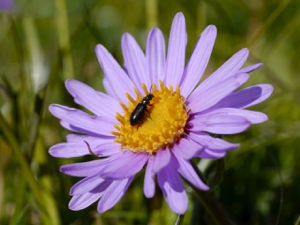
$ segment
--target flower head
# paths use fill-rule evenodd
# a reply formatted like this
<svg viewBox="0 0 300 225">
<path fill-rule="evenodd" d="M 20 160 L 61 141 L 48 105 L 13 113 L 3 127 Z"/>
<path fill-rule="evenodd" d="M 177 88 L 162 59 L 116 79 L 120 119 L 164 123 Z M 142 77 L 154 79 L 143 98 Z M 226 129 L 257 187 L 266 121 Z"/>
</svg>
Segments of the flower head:
<svg viewBox="0 0 300 225">
<path fill-rule="evenodd" d="M 248 56 L 248 49 L 243 49 L 235 54 L 210 76 L 197 86 L 209 60 L 216 36 L 216 26 L 210 25 L 203 31 L 186 66 L 185 55 L 187 40 L 184 15 L 178 12 L 173 21 L 166 55 L 163 34 L 156 27 L 149 32 L 145 54 L 140 48 L 133 37 L 126 33 L 121 40 L 125 66 L 123 70 L 109 52 L 101 45 L 97 45 L 96 54 L 104 73 L 104 86 L 107 94 L 99 92 L 76 80 L 66 80 L 66 87 L 76 102 L 91 111 L 94 115 L 90 115 L 80 110 L 55 104 L 50 106 L 51 113 L 60 119 L 63 127 L 78 134 L 67 135 L 67 142 L 52 146 L 49 151 L 52 156 L 66 158 L 93 154 L 101 158 L 92 161 L 65 165 L 60 168 L 62 172 L 69 175 L 84 178 L 71 188 L 70 193 L 73 196 L 69 204 L 70 209 L 79 210 L 87 207 L 98 200 L 98 212 L 104 212 L 113 207 L 123 196 L 136 174 L 145 168 L 144 193 L 147 198 L 153 197 L 155 193 L 155 176 L 169 206 L 175 213 L 184 214 L 188 204 L 186 193 L 181 178 L 182 177 L 198 189 L 205 190 L 210 189 L 197 175 L 189 161 L 194 157 L 217 159 L 225 156 L 227 151 L 238 148 L 240 144 L 233 144 L 209 134 L 235 134 L 244 131 L 252 124 L 264 122 L 268 119 L 265 114 L 244 109 L 263 101 L 269 97 L 273 89 L 271 85 L 262 84 L 235 91 L 250 78 L 248 73 L 261 67 L 261 63 L 242 68 Z"/>
</svg>

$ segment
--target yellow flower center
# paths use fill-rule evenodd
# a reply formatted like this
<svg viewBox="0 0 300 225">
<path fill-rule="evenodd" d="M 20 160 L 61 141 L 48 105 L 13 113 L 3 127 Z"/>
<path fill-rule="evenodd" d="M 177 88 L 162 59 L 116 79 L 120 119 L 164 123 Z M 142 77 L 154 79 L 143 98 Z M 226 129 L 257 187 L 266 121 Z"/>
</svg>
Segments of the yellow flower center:
<svg viewBox="0 0 300 225">
<path fill-rule="evenodd" d="M 136 152 L 147 152 L 154 155 L 159 149 L 163 149 L 178 141 L 184 134 L 184 130 L 188 117 L 188 111 L 185 104 L 185 100 L 181 94 L 179 86 L 177 86 L 175 92 L 171 85 L 168 89 L 160 80 L 160 89 L 158 90 L 155 84 L 151 86 L 153 90 L 149 93 L 145 84 L 141 84 L 145 93 L 145 97 L 140 95 L 136 88 L 133 89 L 137 96 L 136 100 L 127 93 L 126 95 L 129 101 L 127 106 L 121 102 L 120 103 L 124 111 L 123 114 L 116 112 L 116 118 L 119 123 L 114 126 L 117 130 L 111 133 L 116 136 L 115 142 L 121 144 L 122 149 L 127 149 Z M 132 126 L 130 122 L 130 117 L 131 115 L 138 105 L 149 94 L 153 95 L 152 99 L 145 106 L 141 112 L 142 119 L 138 121 L 137 125 Z"/>
</svg>

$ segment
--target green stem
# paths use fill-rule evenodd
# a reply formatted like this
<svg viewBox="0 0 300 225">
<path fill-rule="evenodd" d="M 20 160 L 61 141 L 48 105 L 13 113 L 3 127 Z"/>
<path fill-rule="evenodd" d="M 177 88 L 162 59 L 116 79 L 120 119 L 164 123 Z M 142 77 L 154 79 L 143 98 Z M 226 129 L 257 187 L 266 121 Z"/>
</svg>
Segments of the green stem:
<svg viewBox="0 0 300 225">
<path fill-rule="evenodd" d="M 207 4 L 205 0 L 199 0 L 197 4 L 197 18 L 196 23 L 197 35 L 204 29 L 207 24 Z"/>
<path fill-rule="evenodd" d="M 235 224 L 231 219 L 227 213 L 225 209 L 221 203 L 214 197 L 213 193 L 201 191 L 194 187 L 192 184 L 188 183 L 192 188 L 197 198 L 202 205 L 210 215 L 216 223 L 216 224 L 225 225 L 235 225 Z M 201 173 L 198 168 L 197 166 L 192 163 L 193 166 L 195 170 L 201 179 L 203 179 Z"/>
<path fill-rule="evenodd" d="M 280 5 L 278 6 L 268 18 L 259 31 L 257 32 L 248 45 L 250 49 L 257 41 L 269 28 L 279 15 L 280 15 L 290 2 L 292 0 L 283 0 L 285 1 L 281 1 Z"/>
<path fill-rule="evenodd" d="M 295 225 L 300 225 L 300 216 L 298 216 L 297 221 L 296 220 Z"/>
<path fill-rule="evenodd" d="M 69 31 L 68 20 L 66 2 L 65 0 L 55 0 L 56 14 L 56 20 L 57 32 L 58 36 L 59 48 L 61 52 L 63 68 L 63 78 L 65 79 L 69 79 L 74 77 L 73 63 L 72 59 L 69 36 L 70 38 Z"/>
<path fill-rule="evenodd" d="M 58 224 L 60 223 L 56 220 L 57 216 L 55 211 L 55 214 L 54 214 L 48 211 L 47 212 L 47 207 L 44 205 L 52 202 L 49 202 L 49 194 L 46 193 L 42 191 L 39 185 L 35 179 L 29 165 L 26 160 L 17 140 L 14 135 L 9 126 L 5 120 L 2 114 L 0 112 L 0 127 L 2 130 L 4 136 L 7 140 L 11 147 L 16 158 L 20 165 L 22 173 L 23 173 L 29 187 L 30 187 L 31 191 L 34 196 L 38 206 L 42 213 L 42 216 L 43 224 L 47 224 L 51 225 Z"/>
<path fill-rule="evenodd" d="M 24 216 L 24 213 L 20 213 L 23 212 L 21 211 L 28 210 L 28 206 L 26 210 L 24 206 L 24 197 L 26 188 L 26 184 L 24 176 L 21 176 L 19 180 L 18 181 L 18 187 L 15 189 L 18 189 L 17 194 L 16 192 L 15 199 L 16 199 L 14 212 L 10 220 L 10 225 L 20 224 L 21 222 L 22 216 Z"/>
<path fill-rule="evenodd" d="M 192 187 L 194 191 L 197 198 L 211 216 L 217 224 L 226 225 L 233 225 L 235 224 L 230 218 L 226 211 L 220 202 L 212 195 L 208 192 L 199 191 L 199 190 L 193 187 Z"/>
<path fill-rule="evenodd" d="M 158 25 L 157 18 L 157 0 L 146 0 L 145 5 L 146 3 L 146 15 L 147 21 L 146 19 L 147 24 L 147 28 L 150 29 Z"/>
<path fill-rule="evenodd" d="M 178 215 L 177 220 L 176 219 L 175 225 L 182 225 L 183 223 L 184 215 Z"/>
</svg>

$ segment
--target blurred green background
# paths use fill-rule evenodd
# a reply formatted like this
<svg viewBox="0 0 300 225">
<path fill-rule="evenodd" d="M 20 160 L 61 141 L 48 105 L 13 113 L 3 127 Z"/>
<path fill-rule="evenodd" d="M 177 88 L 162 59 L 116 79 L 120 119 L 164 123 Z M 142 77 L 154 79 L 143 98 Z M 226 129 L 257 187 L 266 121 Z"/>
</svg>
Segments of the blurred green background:
<svg viewBox="0 0 300 225">
<path fill-rule="evenodd" d="M 97 224 L 174 224 L 177 217 L 168 207 L 160 192 L 152 199 L 146 199 L 142 193 L 143 174 L 137 176 L 124 197 L 113 209 L 101 215 L 97 213 L 95 204 L 82 211 L 74 212 L 68 209 L 69 189 L 78 179 L 61 174 L 58 169 L 63 164 L 80 161 L 93 160 L 92 156 L 72 159 L 58 159 L 50 156 L 47 151 L 51 145 L 65 141 L 65 135 L 69 133 L 59 125 L 59 121 L 48 112 L 49 103 L 58 103 L 73 107 L 77 107 L 64 87 L 64 79 L 74 78 L 84 82 L 96 89 L 102 91 L 102 71 L 95 56 L 94 48 L 97 43 L 103 44 L 122 65 L 123 61 L 120 44 L 122 33 L 130 32 L 144 49 L 147 33 L 151 27 L 158 26 L 163 32 L 167 41 L 172 20 L 175 14 L 180 11 L 184 13 L 187 23 L 188 42 L 187 49 L 187 60 L 193 49 L 194 45 L 202 30 L 209 24 L 215 24 L 218 29 L 218 35 L 209 65 L 205 72 L 206 76 L 215 70 L 233 54 L 243 47 L 249 47 L 251 54 L 246 64 L 264 62 L 264 68 L 251 74 L 251 78 L 246 86 L 261 83 L 271 83 L 275 89 L 271 97 L 266 101 L 250 109 L 264 111 L 270 117 L 268 122 L 253 126 L 243 134 L 223 137 L 228 141 L 241 143 L 241 148 L 226 155 L 225 159 L 211 162 L 201 161 L 200 166 L 205 169 L 204 174 L 208 183 L 213 187 L 212 193 L 223 206 L 235 224 L 300 224 L 297 220 L 300 209 L 300 120 L 300 65 L 299 61 L 300 49 L 300 0 L 258 0 L 250 1 L 228 0 L 154 1 L 112 0 L 101 1 L 91 0 L 55 0 L 51 1 L 33 0 L 16 0 L 13 9 L 0 12 L 0 185 L 0 224 L 70 224 L 74 225 Z M 187 187 L 189 194 L 189 207 L 182 224 L 216 224 L 210 214 L 196 201 L 192 191 Z"/>
</svg>

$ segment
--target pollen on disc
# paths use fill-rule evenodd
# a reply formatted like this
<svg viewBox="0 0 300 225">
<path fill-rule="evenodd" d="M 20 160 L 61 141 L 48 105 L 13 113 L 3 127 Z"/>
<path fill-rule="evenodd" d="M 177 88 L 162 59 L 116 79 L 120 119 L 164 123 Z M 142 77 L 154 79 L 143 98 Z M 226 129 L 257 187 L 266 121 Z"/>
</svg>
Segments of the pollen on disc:
<svg viewBox="0 0 300 225">
<path fill-rule="evenodd" d="M 173 145 L 177 141 L 184 135 L 184 130 L 188 117 L 188 112 L 186 108 L 184 97 L 180 93 L 180 89 L 178 85 L 175 89 L 171 86 L 167 88 L 161 81 L 158 89 L 155 84 L 152 84 L 152 91 L 151 93 L 145 90 L 146 85 L 142 85 L 145 93 L 142 95 L 135 89 L 136 97 L 132 96 L 127 96 L 129 102 L 125 103 L 121 103 L 122 109 L 125 111 L 116 113 L 116 117 L 119 123 L 115 125 L 118 132 L 112 131 L 112 134 L 115 135 L 115 142 L 120 143 L 121 149 L 125 149 L 137 152 L 146 152 L 150 154 L 155 154 L 160 149 L 165 148 L 169 145 Z M 150 94 L 153 96 L 147 105 L 147 113 L 145 113 L 142 123 L 135 126 L 130 125 L 130 117 L 132 113 L 137 107 L 138 104 Z"/>
</svg>

